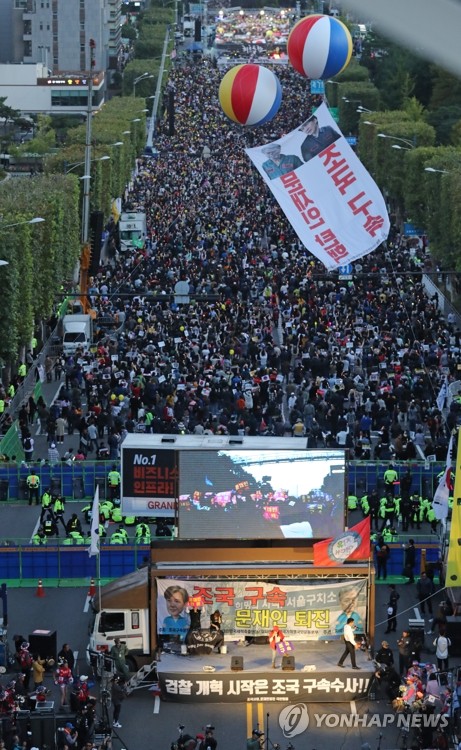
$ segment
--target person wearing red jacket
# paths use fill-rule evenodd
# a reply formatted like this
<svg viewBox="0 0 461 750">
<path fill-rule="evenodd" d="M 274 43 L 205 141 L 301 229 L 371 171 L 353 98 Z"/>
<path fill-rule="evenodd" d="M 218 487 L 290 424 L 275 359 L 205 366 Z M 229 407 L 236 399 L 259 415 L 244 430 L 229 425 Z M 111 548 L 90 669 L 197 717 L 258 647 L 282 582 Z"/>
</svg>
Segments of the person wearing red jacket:
<svg viewBox="0 0 461 750">
<path fill-rule="evenodd" d="M 277 645 L 284 640 L 285 636 L 284 634 L 278 626 L 274 625 L 268 636 L 269 644 L 272 650 L 272 668 L 276 668 Z"/>
</svg>

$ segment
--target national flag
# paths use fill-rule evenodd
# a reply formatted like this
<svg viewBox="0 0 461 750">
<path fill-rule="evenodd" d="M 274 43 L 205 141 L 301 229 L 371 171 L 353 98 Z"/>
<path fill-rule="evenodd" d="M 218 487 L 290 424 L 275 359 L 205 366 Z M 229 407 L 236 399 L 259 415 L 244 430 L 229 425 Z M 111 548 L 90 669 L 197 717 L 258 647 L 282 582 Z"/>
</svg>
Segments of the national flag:
<svg viewBox="0 0 461 750">
<path fill-rule="evenodd" d="M 448 387 L 447 378 L 445 378 L 444 382 L 443 382 L 438 395 L 436 399 L 437 408 L 442 411 L 446 403 L 448 395 Z"/>
<path fill-rule="evenodd" d="M 370 555 L 370 516 L 368 516 L 359 523 L 334 538 L 329 538 L 313 545 L 314 555 L 314 565 L 317 567 L 323 567 L 342 566 L 346 561 L 357 560 L 367 560 Z"/>
<path fill-rule="evenodd" d="M 89 557 L 99 555 L 100 550 L 99 545 L 100 540 L 99 533 L 99 486 L 97 486 L 95 491 L 92 509 L 91 531 L 90 532 L 91 543 L 88 551 Z"/>
<path fill-rule="evenodd" d="M 452 485 L 451 477 L 452 469 L 452 455 L 454 439 L 453 435 L 452 435 L 449 443 L 446 460 L 446 466 L 433 497 L 432 506 L 435 516 L 438 521 L 444 520 L 448 517 L 449 505 L 448 501 Z"/>
</svg>

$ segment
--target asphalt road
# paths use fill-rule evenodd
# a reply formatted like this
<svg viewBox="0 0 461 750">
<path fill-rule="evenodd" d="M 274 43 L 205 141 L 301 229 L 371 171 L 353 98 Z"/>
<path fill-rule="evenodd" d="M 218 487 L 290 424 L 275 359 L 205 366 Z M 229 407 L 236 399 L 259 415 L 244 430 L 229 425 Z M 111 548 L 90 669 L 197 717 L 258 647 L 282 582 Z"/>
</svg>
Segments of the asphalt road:
<svg viewBox="0 0 461 750">
<path fill-rule="evenodd" d="M 283 733 L 284 720 L 281 706 L 268 703 L 234 704 L 211 704 L 207 707 L 162 702 L 145 688 L 134 692 L 123 704 L 121 718 L 122 727 L 114 738 L 113 750 L 147 748 L 169 750 L 171 743 L 177 736 L 177 725 L 183 723 L 186 732 L 195 735 L 209 722 L 215 726 L 219 750 L 244 750 L 246 738 L 254 725 L 269 725 L 269 743 L 265 743 L 264 750 L 271 750 L 272 743 L 280 743 L 282 750 L 288 746 L 288 739 Z M 8 591 L 9 624 L 8 631 L 10 645 L 14 634 L 20 633 L 27 638 L 35 629 L 56 631 L 58 647 L 67 641 L 78 655 L 77 670 L 80 674 L 88 673 L 85 657 L 89 618 L 87 588 L 45 588 L 45 598 L 36 598 L 34 589 L 12 589 Z M 371 726 L 362 726 L 373 716 L 386 714 L 392 717 L 394 713 L 385 696 L 378 694 L 379 701 L 364 700 L 342 704 L 311 704 L 299 710 L 309 714 L 309 726 L 298 735 L 290 738 L 296 749 L 355 750 L 367 741 L 373 749 L 378 746 L 380 732 L 382 732 L 380 750 L 401 747 L 400 731 L 393 722 L 381 729 L 375 723 Z M 409 617 L 415 617 L 415 587 L 403 585 L 399 587 L 400 594 L 397 638 Z M 396 635 L 384 636 L 385 622 L 385 607 L 387 600 L 387 586 L 381 585 L 376 588 L 377 634 L 376 643 L 387 637 L 397 656 Z M 359 713 L 362 724 L 354 728 L 336 726 L 339 714 Z M 45 678 L 55 700 L 55 705 L 59 705 L 58 692 L 49 673 Z M 428 647 L 422 657 L 425 661 L 431 654 Z M 98 696 L 98 684 L 91 690 Z M 432 639 L 426 637 L 427 647 Z M 325 713 L 330 718 L 321 718 Z M 426 629 L 430 624 L 426 618 Z"/>
<path fill-rule="evenodd" d="M 381 750 L 402 747 L 405 740 L 395 722 L 394 712 L 383 693 L 376 701 L 364 700 L 341 704 L 303 704 L 294 709 L 302 714 L 304 722 L 299 722 L 300 733 L 289 737 L 282 731 L 287 722 L 282 711 L 287 707 L 268 703 L 191 705 L 162 702 L 145 687 L 134 692 L 123 704 L 120 721 L 122 725 L 113 739 L 113 750 L 129 750 L 149 748 L 168 750 L 178 735 L 177 724 L 183 724 L 187 733 L 195 735 L 211 722 L 215 727 L 219 750 L 244 750 L 246 739 L 255 725 L 264 726 L 266 737 L 262 750 L 271 750 L 276 743 L 284 750 L 290 741 L 297 750 L 356 750 L 366 743 Z M 10 645 L 14 634 L 20 633 L 27 638 L 35 629 L 56 631 L 58 647 L 67 641 L 78 655 L 77 670 L 80 674 L 89 673 L 85 658 L 89 619 L 87 592 L 86 588 L 45 588 L 45 598 L 36 598 L 34 589 L 17 588 L 8 590 L 9 623 L 8 632 Z M 398 585 L 400 596 L 397 634 L 385 636 L 388 587 L 382 582 L 376 586 L 376 647 L 386 637 L 397 658 L 396 640 L 409 619 L 419 616 L 414 586 Z M 40 508 L 15 505 L 2 507 L 2 536 L 30 537 L 37 525 Z M 360 715 L 356 727 L 338 726 L 341 713 L 348 720 L 353 713 Z M 47 449 L 45 436 L 36 435 L 37 457 L 45 457 Z M 60 700 L 50 672 L 45 679 L 57 706 Z M 46 400 L 50 403 L 59 386 L 54 383 L 44 385 Z M 78 512 L 88 501 L 77 501 L 68 504 L 68 512 Z M 433 651 L 430 637 L 426 635 L 426 650 L 421 657 L 426 661 Z M 77 446 L 77 436 L 65 436 L 64 449 Z M 388 715 L 387 726 L 380 728 L 378 717 Z M 96 682 L 91 691 L 99 698 L 99 688 Z M 436 602 L 442 598 L 442 591 L 435 595 Z M 426 616 L 425 630 L 429 630 L 429 621 Z"/>
</svg>

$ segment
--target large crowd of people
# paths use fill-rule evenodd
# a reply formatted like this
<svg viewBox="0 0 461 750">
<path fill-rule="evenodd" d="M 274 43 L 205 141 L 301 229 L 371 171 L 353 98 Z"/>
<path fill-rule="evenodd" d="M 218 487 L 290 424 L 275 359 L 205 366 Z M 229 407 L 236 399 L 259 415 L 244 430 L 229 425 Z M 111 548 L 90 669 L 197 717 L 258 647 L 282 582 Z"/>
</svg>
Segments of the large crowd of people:
<svg viewBox="0 0 461 750">
<path fill-rule="evenodd" d="M 415 458 L 418 447 L 424 454 L 446 453 L 447 436 L 437 398 L 444 380 L 455 380 L 461 363 L 460 338 L 454 319 L 448 322 L 424 290 L 421 274 L 427 259 L 423 241 L 410 242 L 394 228 L 387 244 L 354 264 L 353 278 L 342 281 L 336 273 L 327 273 L 299 241 L 243 151 L 245 147 L 273 140 L 303 121 L 318 101 L 306 91 L 307 83 L 289 69 L 278 70 L 285 95 L 281 110 L 272 122 L 253 131 L 227 121 L 217 102 L 220 73 L 209 60 L 193 60 L 172 71 L 169 84 L 174 90 L 174 135 L 170 111 L 160 123 L 156 158 L 141 159 L 125 200 L 125 206 L 146 210 L 149 228 L 144 249 L 119 254 L 102 266 L 89 287 L 93 306 L 100 316 L 112 317 L 120 326 L 118 335 L 100 341 L 96 354 L 71 357 L 61 364 L 65 379 L 58 405 L 71 430 L 83 432 L 83 452 L 95 455 L 107 429 L 110 457 L 115 460 L 124 431 L 230 434 L 308 435 L 311 445 L 345 445 L 356 458 L 371 458 L 370 431 L 379 433 L 376 457 Z M 174 300 L 177 281 L 188 281 L 190 300 L 186 305 Z M 446 418 L 448 429 L 456 424 L 458 405 L 454 400 Z M 87 389 L 88 415 L 81 415 L 81 389 Z M 85 433 L 93 423 L 97 427 L 89 441 Z"/>
</svg>

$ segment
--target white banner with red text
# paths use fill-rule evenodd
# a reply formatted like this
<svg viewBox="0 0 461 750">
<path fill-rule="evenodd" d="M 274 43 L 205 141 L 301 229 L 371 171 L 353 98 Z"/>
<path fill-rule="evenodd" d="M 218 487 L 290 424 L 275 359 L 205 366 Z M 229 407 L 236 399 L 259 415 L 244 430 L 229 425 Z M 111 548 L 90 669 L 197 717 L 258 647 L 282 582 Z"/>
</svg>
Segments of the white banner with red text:
<svg viewBox="0 0 461 750">
<path fill-rule="evenodd" d="M 311 118 L 289 133 L 271 144 L 247 149 L 246 152 L 264 179 L 291 225 L 306 248 L 330 270 L 349 264 L 375 250 L 388 236 L 390 224 L 385 201 L 378 187 L 338 128 L 326 105 L 322 104 Z"/>
</svg>

